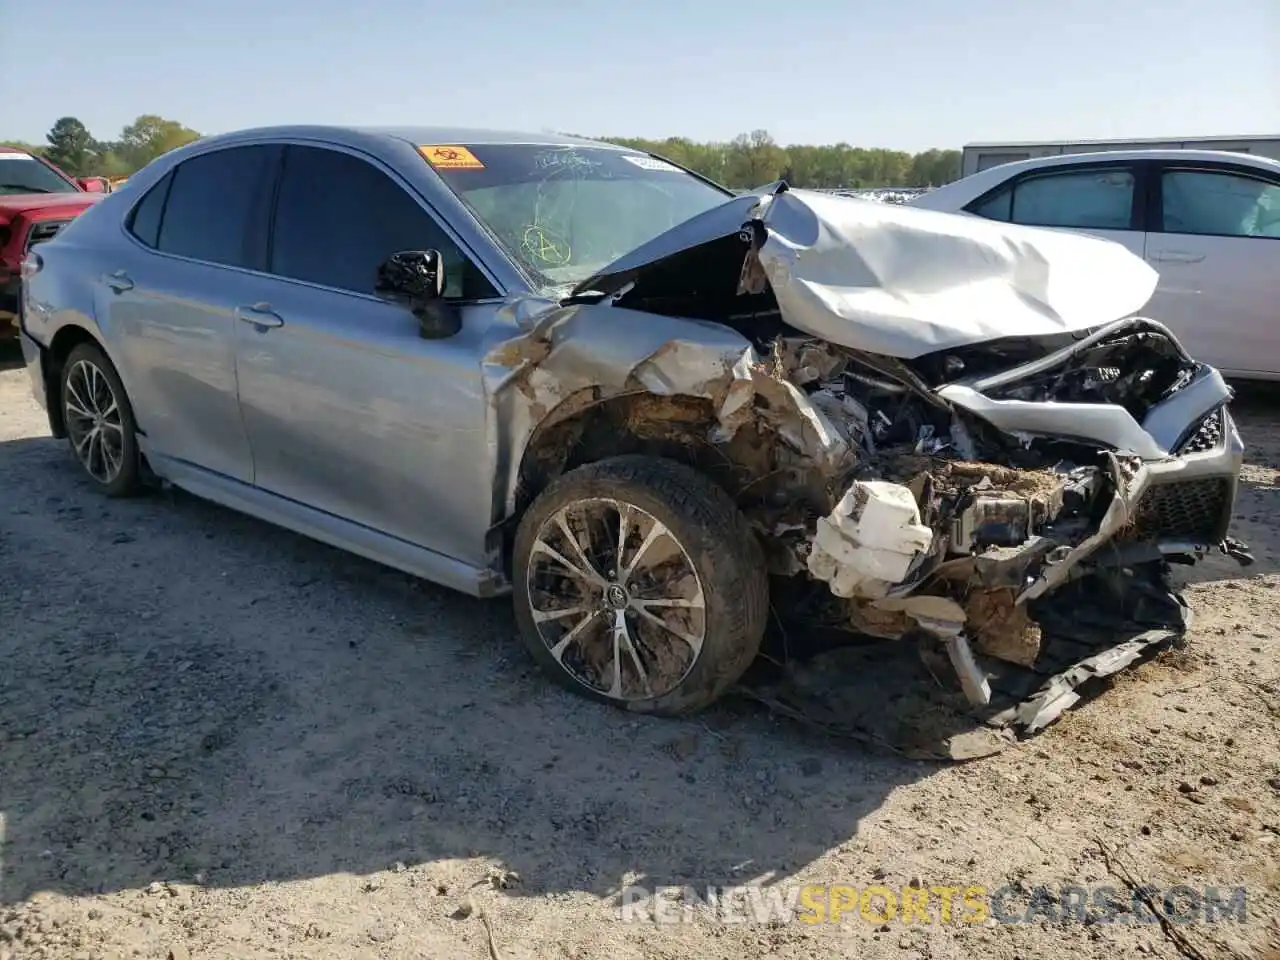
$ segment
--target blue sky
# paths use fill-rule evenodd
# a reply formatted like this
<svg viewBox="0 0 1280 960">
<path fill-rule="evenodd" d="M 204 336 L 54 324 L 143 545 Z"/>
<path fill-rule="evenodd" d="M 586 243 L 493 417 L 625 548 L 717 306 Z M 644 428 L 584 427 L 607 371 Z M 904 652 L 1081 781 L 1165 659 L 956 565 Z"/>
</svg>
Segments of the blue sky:
<svg viewBox="0 0 1280 960">
<path fill-rule="evenodd" d="M 784 0 L 643 0 L 505 0 L 367 0 L 191 0 L 170 4 L 157 0 L 0 0 L 0 38 L 10 55 L 0 61 L 0 137 L 40 141 L 58 116 L 77 115 L 99 138 L 110 139 L 139 113 L 157 113 L 208 134 L 276 122 L 448 124 L 613 135 L 726 139 L 750 129 L 765 128 L 781 142 L 837 142 L 915 150 L 985 140 L 1280 133 L 1280 0 Z"/>
</svg>

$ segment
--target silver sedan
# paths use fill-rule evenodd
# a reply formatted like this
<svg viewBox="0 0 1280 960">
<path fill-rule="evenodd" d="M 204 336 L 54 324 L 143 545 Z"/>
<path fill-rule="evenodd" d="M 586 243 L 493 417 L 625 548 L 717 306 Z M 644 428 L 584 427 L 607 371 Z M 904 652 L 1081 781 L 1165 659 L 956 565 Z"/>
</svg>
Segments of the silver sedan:
<svg viewBox="0 0 1280 960">
<path fill-rule="evenodd" d="M 157 160 L 25 260 L 21 329 L 34 390 L 92 483 L 113 497 L 163 483 L 482 598 L 513 592 L 520 632 L 532 655 L 562 684 L 596 699 L 651 713 L 681 714 L 706 706 L 736 682 L 759 651 L 773 605 L 783 617 L 938 649 L 973 702 L 992 703 L 991 680 L 1012 663 L 1049 678 L 1023 725 L 1047 723 L 1087 659 L 1093 674 L 1181 628 L 1184 609 L 1167 579 L 1168 565 L 1219 549 L 1248 558 L 1227 534 L 1242 453 L 1221 375 L 1189 356 L 1162 325 L 1138 314 L 1156 285 L 1153 272 L 1119 246 L 1094 239 L 773 186 L 740 196 L 654 155 L 558 136 L 433 129 L 384 130 L 300 127 L 254 130 L 203 139 Z"/>
</svg>

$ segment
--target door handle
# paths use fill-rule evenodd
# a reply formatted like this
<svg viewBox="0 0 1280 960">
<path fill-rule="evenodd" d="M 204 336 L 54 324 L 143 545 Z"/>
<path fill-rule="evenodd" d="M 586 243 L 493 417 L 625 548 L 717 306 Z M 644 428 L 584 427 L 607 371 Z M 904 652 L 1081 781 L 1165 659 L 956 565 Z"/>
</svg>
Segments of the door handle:
<svg viewBox="0 0 1280 960">
<path fill-rule="evenodd" d="M 122 269 L 113 272 L 104 278 L 104 284 L 116 293 L 123 293 L 133 288 L 134 284 L 125 271 Z"/>
<path fill-rule="evenodd" d="M 235 319 L 252 324 L 261 329 L 281 327 L 284 323 L 284 319 L 274 312 L 269 303 L 260 303 L 250 306 L 241 306 L 234 309 Z"/>
<path fill-rule="evenodd" d="M 1196 263 L 1205 260 L 1205 254 L 1198 254 L 1184 251 L 1170 250 L 1166 251 L 1156 251 L 1151 255 L 1151 259 L 1157 262 L 1180 263 Z"/>
</svg>

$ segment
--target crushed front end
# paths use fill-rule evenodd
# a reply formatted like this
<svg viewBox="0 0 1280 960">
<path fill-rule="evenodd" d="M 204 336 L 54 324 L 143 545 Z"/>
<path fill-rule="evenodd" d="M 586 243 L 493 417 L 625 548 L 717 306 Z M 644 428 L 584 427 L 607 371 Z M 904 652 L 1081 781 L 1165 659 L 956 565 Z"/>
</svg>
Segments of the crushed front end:
<svg viewBox="0 0 1280 960">
<path fill-rule="evenodd" d="M 1159 278 L 1141 258 L 1104 239 L 777 188 L 733 200 L 632 252 L 519 326 L 527 332 L 491 352 L 491 394 L 520 437 L 540 421 L 565 427 L 553 444 L 534 444 L 548 472 L 614 450 L 618 437 L 663 437 L 653 451 L 694 463 L 728 491 L 759 533 L 773 576 L 772 606 L 781 619 L 888 643 L 852 644 L 873 651 L 852 670 L 886 679 L 913 638 L 935 680 L 943 673 L 999 729 L 1034 733 L 1079 699 L 1086 681 L 1114 673 L 1184 634 L 1190 614 L 1171 584 L 1171 567 L 1217 550 L 1251 563 L 1246 548 L 1228 536 L 1244 448 L 1227 408 L 1233 394 L 1217 371 L 1193 359 L 1163 325 L 1139 316 Z M 583 406 L 624 398 L 593 432 L 574 425 Z M 645 394 L 682 401 L 649 408 L 634 399 Z M 519 490 L 514 457 L 504 489 Z M 848 716 L 848 698 L 829 714 Z"/>
<path fill-rule="evenodd" d="M 1170 563 L 1192 563 L 1208 551 L 1223 551 L 1248 564 L 1246 548 L 1227 536 L 1244 449 L 1227 407 L 1232 393 L 1217 371 L 1191 359 L 1166 329 L 1147 319 L 1120 320 L 1018 363 L 1009 358 L 1032 347 L 1024 337 L 902 361 L 810 341 L 788 342 L 790 379 L 806 382 L 809 400 L 844 438 L 852 455 L 828 486 L 831 508 L 810 524 L 791 506 L 768 518 L 774 553 L 792 552 L 827 595 L 807 602 L 827 626 L 843 621 L 856 633 L 889 639 L 917 636 L 941 656 L 972 703 L 990 706 L 1003 693 L 1010 706 L 996 720 L 1034 733 L 1076 701 L 1083 681 L 1110 674 L 1183 634 L 1189 611 L 1169 583 Z"/>
</svg>

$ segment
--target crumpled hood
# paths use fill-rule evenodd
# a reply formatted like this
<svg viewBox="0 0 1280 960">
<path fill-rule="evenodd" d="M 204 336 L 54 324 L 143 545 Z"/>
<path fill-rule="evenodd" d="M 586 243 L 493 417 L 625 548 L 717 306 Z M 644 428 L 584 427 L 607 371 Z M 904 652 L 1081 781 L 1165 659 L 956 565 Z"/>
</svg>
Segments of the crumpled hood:
<svg viewBox="0 0 1280 960">
<path fill-rule="evenodd" d="M 1136 313 L 1150 299 L 1158 280 L 1157 272 L 1118 243 L 1082 234 L 1010 225 L 975 217 L 782 188 L 777 191 L 739 196 L 663 234 L 616 261 L 573 291 L 627 295 L 630 282 L 642 297 L 646 274 L 661 265 L 665 271 L 699 248 L 741 234 L 743 257 L 756 256 L 768 279 L 784 321 L 798 330 L 846 347 L 904 359 L 1011 336 L 1046 336 L 1093 328 Z M 742 260 L 725 268 L 742 271 Z"/>
</svg>

